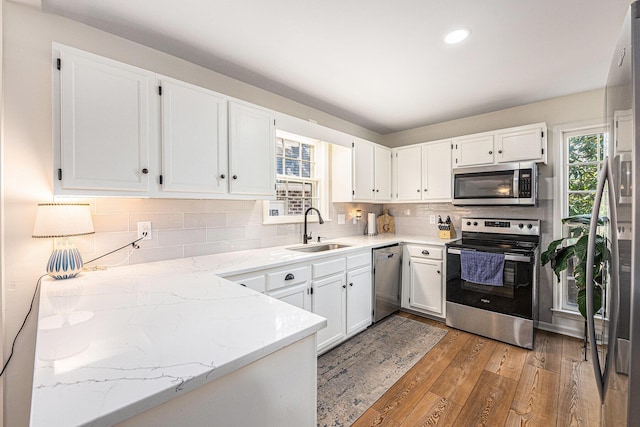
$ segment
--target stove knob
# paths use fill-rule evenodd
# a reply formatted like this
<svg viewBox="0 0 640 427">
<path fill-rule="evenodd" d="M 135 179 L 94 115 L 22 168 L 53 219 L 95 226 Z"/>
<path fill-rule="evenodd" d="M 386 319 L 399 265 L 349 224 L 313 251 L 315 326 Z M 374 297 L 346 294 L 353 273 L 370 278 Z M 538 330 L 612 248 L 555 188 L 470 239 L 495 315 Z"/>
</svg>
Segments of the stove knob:
<svg viewBox="0 0 640 427">
<path fill-rule="evenodd" d="M 532 229 L 533 225 L 532 227 L 532 224 L 529 223 L 527 226 L 528 229 Z"/>
<path fill-rule="evenodd" d="M 518 226 L 521 230 L 524 226 L 524 224 L 523 223 L 519 223 Z"/>
<path fill-rule="evenodd" d="M 479 225 L 477 224 L 479 223 L 474 221 L 473 224 L 475 226 Z"/>
<path fill-rule="evenodd" d="M 470 226 L 471 224 L 470 220 L 469 222 L 468 220 L 466 223 L 467 226 Z"/>
</svg>

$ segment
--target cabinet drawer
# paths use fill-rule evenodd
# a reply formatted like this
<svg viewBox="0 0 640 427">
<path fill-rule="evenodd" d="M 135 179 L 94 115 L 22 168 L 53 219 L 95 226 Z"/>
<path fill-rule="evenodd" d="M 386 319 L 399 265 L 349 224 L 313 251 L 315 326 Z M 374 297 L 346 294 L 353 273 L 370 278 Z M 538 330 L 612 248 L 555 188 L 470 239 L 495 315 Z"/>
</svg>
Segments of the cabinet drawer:
<svg viewBox="0 0 640 427">
<path fill-rule="evenodd" d="M 414 245 L 407 245 L 407 248 L 411 257 L 423 258 L 432 259 L 436 259 L 441 260 L 443 257 L 443 249 L 437 247 Z"/>
<path fill-rule="evenodd" d="M 266 288 L 266 277 L 262 274 L 257 276 L 245 277 L 231 277 L 227 278 L 227 279 L 236 283 L 254 290 L 260 292 L 265 292 Z"/>
<path fill-rule="evenodd" d="M 313 278 L 315 279 L 317 278 L 339 273 L 345 271 L 345 258 L 340 258 L 312 264 Z"/>
<path fill-rule="evenodd" d="M 363 267 L 371 264 L 371 260 L 372 256 L 370 252 L 365 252 L 365 253 L 349 256 L 347 258 L 347 269 L 350 270 L 359 267 Z"/>
<path fill-rule="evenodd" d="M 267 290 L 270 291 L 306 282 L 309 280 L 309 273 L 307 267 L 298 267 L 274 272 L 267 274 Z"/>
</svg>

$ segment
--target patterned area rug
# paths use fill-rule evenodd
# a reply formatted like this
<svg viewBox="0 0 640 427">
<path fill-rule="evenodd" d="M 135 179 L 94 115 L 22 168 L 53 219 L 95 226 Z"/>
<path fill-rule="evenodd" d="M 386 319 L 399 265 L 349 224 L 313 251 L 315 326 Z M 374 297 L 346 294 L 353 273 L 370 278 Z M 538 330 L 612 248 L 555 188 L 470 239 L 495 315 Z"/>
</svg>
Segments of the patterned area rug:
<svg viewBox="0 0 640 427">
<path fill-rule="evenodd" d="M 318 358 L 318 427 L 338 427 L 349 426 L 359 417 L 435 345 L 446 334 L 445 330 L 396 315 L 392 315 Z"/>
</svg>

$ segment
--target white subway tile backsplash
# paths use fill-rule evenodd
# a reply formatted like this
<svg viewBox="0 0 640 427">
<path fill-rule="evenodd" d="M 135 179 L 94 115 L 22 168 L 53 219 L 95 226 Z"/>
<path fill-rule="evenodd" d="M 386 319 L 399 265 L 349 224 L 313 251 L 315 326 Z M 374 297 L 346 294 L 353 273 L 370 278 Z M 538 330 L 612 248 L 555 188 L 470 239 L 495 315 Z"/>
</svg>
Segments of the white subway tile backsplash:
<svg viewBox="0 0 640 427">
<path fill-rule="evenodd" d="M 184 213 L 137 213 L 130 213 L 130 222 L 129 224 L 130 230 L 137 230 L 137 222 L 146 221 L 151 221 L 152 225 L 152 230 L 156 230 L 179 229 L 184 227 Z"/>
<path fill-rule="evenodd" d="M 206 228 L 206 242 L 216 242 L 230 240 L 240 240 L 245 238 L 244 227 L 218 227 L 214 228 Z"/>
<path fill-rule="evenodd" d="M 202 243 L 206 243 L 206 229 L 202 228 L 194 228 L 196 229 L 162 230 L 158 231 L 157 234 L 158 247 L 163 247 L 179 245 Z"/>
<path fill-rule="evenodd" d="M 185 228 L 195 228 L 202 227 L 206 228 L 211 227 L 222 227 L 226 226 L 226 213 L 220 212 L 221 213 L 208 212 L 206 213 L 184 213 L 184 224 Z"/>
<path fill-rule="evenodd" d="M 124 232 L 129 231 L 129 213 L 104 213 L 100 214 L 94 214 L 92 218 L 95 229 L 101 232 Z"/>
</svg>

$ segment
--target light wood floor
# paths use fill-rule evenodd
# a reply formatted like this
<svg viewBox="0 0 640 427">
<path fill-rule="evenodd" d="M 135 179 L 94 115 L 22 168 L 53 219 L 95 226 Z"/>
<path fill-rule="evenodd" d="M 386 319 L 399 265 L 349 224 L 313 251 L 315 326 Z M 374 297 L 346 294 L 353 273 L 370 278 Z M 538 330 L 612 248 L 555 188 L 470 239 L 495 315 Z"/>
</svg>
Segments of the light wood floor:
<svg viewBox="0 0 640 427">
<path fill-rule="evenodd" d="M 531 351 L 449 328 L 444 324 L 402 312 L 401 315 L 449 330 L 440 342 L 415 365 L 364 414 L 354 423 L 353 427 L 374 426 L 410 427 L 425 426 L 559 426 L 599 426 L 598 395 L 590 361 L 585 362 L 581 340 L 537 330 L 534 347 Z"/>
</svg>

